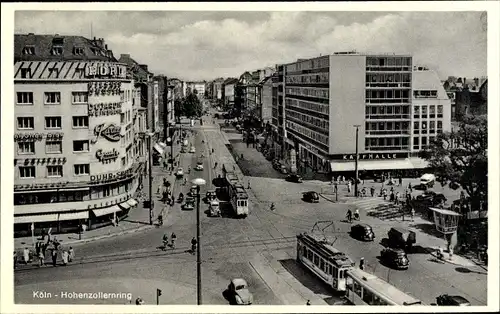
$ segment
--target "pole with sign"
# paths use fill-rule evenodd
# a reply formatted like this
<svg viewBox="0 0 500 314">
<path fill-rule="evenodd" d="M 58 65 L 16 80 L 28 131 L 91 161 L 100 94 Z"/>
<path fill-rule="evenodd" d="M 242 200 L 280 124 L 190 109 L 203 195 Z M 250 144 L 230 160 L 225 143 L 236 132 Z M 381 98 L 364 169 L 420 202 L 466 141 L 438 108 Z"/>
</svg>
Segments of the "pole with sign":
<svg viewBox="0 0 500 314">
<path fill-rule="evenodd" d="M 35 244 L 34 229 L 34 224 L 32 221 L 30 228 L 31 228 L 31 232 L 32 238 L 33 248 L 35 248 Z"/>
</svg>

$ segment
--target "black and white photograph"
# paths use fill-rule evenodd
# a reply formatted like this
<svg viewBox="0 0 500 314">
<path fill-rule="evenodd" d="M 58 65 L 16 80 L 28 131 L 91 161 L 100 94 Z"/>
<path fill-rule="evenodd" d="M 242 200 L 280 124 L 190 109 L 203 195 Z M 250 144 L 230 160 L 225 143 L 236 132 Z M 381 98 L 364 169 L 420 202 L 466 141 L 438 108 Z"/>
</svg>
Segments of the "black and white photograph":
<svg viewBox="0 0 500 314">
<path fill-rule="evenodd" d="M 172 312 L 179 305 L 216 305 L 240 312 L 238 305 L 296 306 L 301 313 L 323 305 L 322 311 L 353 312 L 356 306 L 397 306 L 373 308 L 383 312 L 430 311 L 465 306 L 498 309 L 498 255 L 498 183 L 498 125 L 498 10 L 498 2 L 476 1 L 460 4 L 438 2 L 404 2 L 333 4 L 279 3 L 267 4 L 205 4 L 127 4 L 43 5 L 39 7 L 19 4 L 9 9 L 12 26 L 2 36 L 2 79 L 2 277 L 2 287 L 12 290 L 1 299 L 13 306 L 10 312 L 41 311 L 38 305 L 97 306 L 122 305 L 140 312 L 146 308 Z M 488 79 L 492 80 L 493 106 L 488 106 Z M 496 50 L 489 51 L 493 34 Z"/>
</svg>

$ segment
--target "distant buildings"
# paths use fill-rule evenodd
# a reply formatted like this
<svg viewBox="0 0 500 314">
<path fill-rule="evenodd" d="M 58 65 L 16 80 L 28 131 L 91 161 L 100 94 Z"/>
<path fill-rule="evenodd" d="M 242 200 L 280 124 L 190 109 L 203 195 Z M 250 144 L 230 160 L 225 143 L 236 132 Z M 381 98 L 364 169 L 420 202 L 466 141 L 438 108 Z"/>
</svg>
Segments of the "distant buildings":
<svg viewBox="0 0 500 314">
<path fill-rule="evenodd" d="M 464 78 L 449 77 L 446 81 L 443 82 L 443 86 L 452 102 L 451 113 L 452 121 L 459 121 L 466 115 L 483 115 L 487 114 L 487 77 L 475 78 L 471 80 Z"/>
<path fill-rule="evenodd" d="M 223 83 L 223 105 L 226 110 L 229 109 L 233 109 L 235 104 L 235 87 L 238 82 L 238 79 L 234 78 L 227 78 Z"/>
<path fill-rule="evenodd" d="M 203 97 L 204 97 L 206 86 L 206 82 L 204 81 L 197 81 L 193 82 L 186 82 L 187 84 L 187 94 L 192 93 L 196 93 L 200 98 Z"/>
</svg>

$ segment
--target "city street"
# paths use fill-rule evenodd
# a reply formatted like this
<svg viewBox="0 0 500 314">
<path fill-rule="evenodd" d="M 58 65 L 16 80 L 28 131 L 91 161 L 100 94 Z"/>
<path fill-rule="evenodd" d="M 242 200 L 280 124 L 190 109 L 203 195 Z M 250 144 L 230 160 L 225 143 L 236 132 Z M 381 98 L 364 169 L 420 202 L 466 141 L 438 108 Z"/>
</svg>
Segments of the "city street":
<svg viewBox="0 0 500 314">
<path fill-rule="evenodd" d="M 319 182 L 289 183 L 277 178 L 244 177 L 244 186 L 250 179 L 250 215 L 245 219 L 235 219 L 228 217 L 211 218 L 206 215 L 207 205 L 201 202 L 202 240 L 203 304 L 228 304 L 223 295 L 230 279 L 240 277 L 247 280 L 256 304 L 304 304 L 309 298 L 312 304 L 333 304 L 341 300 L 310 273 L 295 263 L 296 233 L 310 231 L 317 221 L 334 221 L 331 237 L 336 237 L 335 247 L 345 252 L 357 263 L 364 256 L 369 271 L 428 304 L 434 303 L 437 296 L 444 293 L 462 295 L 474 305 L 486 305 L 486 272 L 478 267 L 461 268 L 447 263 L 435 263 L 425 249 L 431 235 L 417 235 L 417 246 L 422 246 L 418 253 L 410 255 L 411 267 L 404 271 L 392 270 L 380 264 L 377 258 L 382 247 L 379 243 L 386 235 L 391 226 L 411 226 L 410 222 L 384 221 L 366 215 L 366 211 L 361 210 L 362 221 L 371 225 L 377 237 L 375 242 L 363 243 L 349 237 L 350 224 L 342 222 L 348 207 L 355 208 L 350 202 L 334 203 L 322 198 L 318 204 L 303 203 L 300 192 L 320 189 L 324 184 Z M 15 272 L 15 303 L 74 304 L 127 304 L 129 300 L 71 300 L 59 298 L 38 299 L 33 297 L 33 291 L 41 290 L 55 294 L 60 291 L 115 292 L 132 293 L 134 299 L 140 295 L 148 305 L 156 302 L 156 288 L 162 289 L 160 304 L 196 304 L 196 257 L 188 252 L 191 238 L 196 235 L 196 211 L 183 211 L 177 202 L 170 210 L 165 225 L 153 230 L 76 246 L 76 262 L 66 267 L 27 268 Z M 186 172 L 189 165 L 193 170 L 202 152 L 205 156 L 203 171 L 187 173 L 188 183 L 185 187 L 180 180 L 176 180 L 174 189 L 177 196 L 181 190 L 186 195 L 191 185 L 188 181 L 201 176 L 208 182 L 201 190 L 202 197 L 208 189 L 214 189 L 211 180 L 221 173 L 221 165 L 230 161 L 231 157 L 226 145 L 227 139 L 212 121 L 204 118 L 204 125 L 200 127 L 198 122 L 193 128 L 198 132 L 188 140 L 196 146 L 196 154 L 181 154 L 181 166 Z M 177 233 L 176 248 L 163 252 L 159 248 L 163 234 Z M 268 210 L 272 201 L 277 205 L 275 213 Z M 443 239 L 433 239 L 434 243 L 444 243 Z M 214 155 L 208 154 L 213 147 Z M 217 160 L 218 168 L 213 168 Z"/>
</svg>

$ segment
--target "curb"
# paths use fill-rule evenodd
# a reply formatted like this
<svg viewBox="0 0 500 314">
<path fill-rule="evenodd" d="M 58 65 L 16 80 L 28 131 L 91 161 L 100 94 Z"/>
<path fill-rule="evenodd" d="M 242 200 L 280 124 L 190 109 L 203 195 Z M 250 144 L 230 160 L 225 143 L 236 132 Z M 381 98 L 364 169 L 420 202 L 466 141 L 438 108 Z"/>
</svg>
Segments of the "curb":
<svg viewBox="0 0 500 314">
<path fill-rule="evenodd" d="M 426 250 L 430 255 L 443 262 L 454 265 L 459 266 L 467 267 L 476 266 L 481 266 L 476 263 L 468 259 L 464 258 L 465 259 L 469 262 L 469 265 L 466 265 L 459 263 L 451 261 L 447 258 L 442 259 L 438 259 L 436 251 L 436 249 L 432 250 L 430 249 L 426 249 Z M 463 258 L 462 256 L 461 258 Z"/>
</svg>

